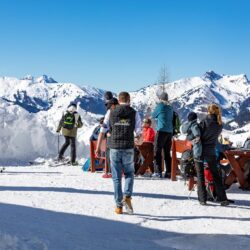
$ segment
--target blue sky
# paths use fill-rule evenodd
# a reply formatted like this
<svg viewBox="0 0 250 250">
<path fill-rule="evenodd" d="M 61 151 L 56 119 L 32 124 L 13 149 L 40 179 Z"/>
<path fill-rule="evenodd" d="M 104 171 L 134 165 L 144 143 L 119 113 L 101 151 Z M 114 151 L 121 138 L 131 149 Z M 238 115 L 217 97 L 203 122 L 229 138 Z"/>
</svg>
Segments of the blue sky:
<svg viewBox="0 0 250 250">
<path fill-rule="evenodd" d="M 123 90 L 135 90 L 157 81 L 161 67 L 167 65 L 171 81 L 184 77 L 201 75 L 206 71 L 212 69 L 218 73 L 231 74 L 247 73 L 250 79 L 250 21 L 249 17 L 250 9 L 250 1 L 244 0 L 125 0 L 32 0 L 0 0 L 0 7 L 0 76 L 12 76 L 21 77 L 28 74 L 36 76 L 46 74 L 61 82 L 71 82 L 81 85 L 85 84 L 117 92 Z"/>
</svg>

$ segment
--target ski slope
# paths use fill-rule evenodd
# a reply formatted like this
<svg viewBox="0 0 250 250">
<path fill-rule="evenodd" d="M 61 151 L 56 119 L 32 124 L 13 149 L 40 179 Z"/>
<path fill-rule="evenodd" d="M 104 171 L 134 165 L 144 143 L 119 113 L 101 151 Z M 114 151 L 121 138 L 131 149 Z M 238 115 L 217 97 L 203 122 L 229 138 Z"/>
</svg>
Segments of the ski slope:
<svg viewBox="0 0 250 250">
<path fill-rule="evenodd" d="M 0 250 L 37 250 L 48 249 L 59 250 L 102 249 L 113 250 L 122 249 L 126 250 L 133 249 L 153 250 L 158 249 L 228 249 L 248 249 L 250 244 L 250 197 L 249 192 L 241 191 L 235 183 L 227 192 L 228 198 L 235 200 L 235 204 L 228 207 L 222 207 L 218 204 L 210 202 L 208 206 L 200 206 L 197 201 L 196 192 L 192 192 L 188 200 L 189 193 L 182 180 L 175 182 L 165 180 L 135 179 L 133 201 L 134 209 L 134 215 L 114 215 L 113 187 L 112 180 L 101 178 L 102 173 L 93 173 L 83 172 L 80 167 L 60 167 L 52 168 L 45 165 L 38 166 L 26 166 L 6 167 L 5 173 L 0 173 Z"/>
</svg>

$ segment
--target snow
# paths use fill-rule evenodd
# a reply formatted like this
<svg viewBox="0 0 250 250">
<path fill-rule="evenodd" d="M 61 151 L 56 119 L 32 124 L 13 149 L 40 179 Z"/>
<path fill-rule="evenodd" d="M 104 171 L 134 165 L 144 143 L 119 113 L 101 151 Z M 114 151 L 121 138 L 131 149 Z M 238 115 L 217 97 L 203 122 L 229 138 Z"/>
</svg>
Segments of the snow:
<svg viewBox="0 0 250 250">
<path fill-rule="evenodd" d="M 83 128 L 79 130 L 77 138 L 78 157 L 83 158 L 87 158 L 89 154 L 89 138 L 91 133 L 98 122 L 98 118 L 103 114 L 105 110 L 103 100 L 104 90 L 88 86 L 84 86 L 80 87 L 72 83 L 56 83 L 52 78 L 45 75 L 38 77 L 34 77 L 29 75 L 21 79 L 11 77 L 0 77 L 0 126 L 2 133 L 0 133 L 0 151 L 1 153 L 0 164 L 24 164 L 39 157 L 50 158 L 56 156 L 58 150 L 56 129 L 62 114 L 72 100 L 78 101 L 80 105 L 78 109 L 84 124 Z M 225 112 L 223 119 L 224 122 L 230 121 L 231 128 L 235 131 L 224 131 L 232 135 L 240 133 L 242 143 L 249 128 L 239 128 L 238 123 L 234 121 L 239 111 L 241 103 L 249 96 L 250 90 L 250 85 L 247 77 L 243 74 L 234 76 L 224 75 L 219 75 L 212 71 L 208 71 L 205 76 L 186 78 L 166 84 L 165 88 L 169 95 L 169 98 L 178 110 L 179 116 L 184 121 L 188 112 L 192 110 L 202 115 L 205 112 L 207 104 L 214 102 L 220 103 Z M 163 87 L 155 84 L 131 93 L 132 105 L 143 114 L 149 115 L 154 108 L 158 101 L 157 93 L 159 93 Z M 60 135 L 60 146 L 63 142 L 63 139 Z"/>
<path fill-rule="evenodd" d="M 19 249 L 31 250 L 42 249 L 126 249 L 248 249 L 250 242 L 250 197 L 248 192 L 241 191 L 235 183 L 227 192 L 229 198 L 235 200 L 235 204 L 225 207 L 210 202 L 208 206 L 200 206 L 197 201 L 196 192 L 192 192 L 188 200 L 189 191 L 180 178 L 176 183 L 165 179 L 161 180 L 139 179 L 135 180 L 133 197 L 134 215 L 116 215 L 114 211 L 113 188 L 112 179 L 101 179 L 101 173 L 82 172 L 81 167 L 62 167 L 52 168 L 45 165 L 31 166 L 6 167 L 5 172 L 0 174 L 0 214 L 0 246 L 0 250 Z"/>
</svg>

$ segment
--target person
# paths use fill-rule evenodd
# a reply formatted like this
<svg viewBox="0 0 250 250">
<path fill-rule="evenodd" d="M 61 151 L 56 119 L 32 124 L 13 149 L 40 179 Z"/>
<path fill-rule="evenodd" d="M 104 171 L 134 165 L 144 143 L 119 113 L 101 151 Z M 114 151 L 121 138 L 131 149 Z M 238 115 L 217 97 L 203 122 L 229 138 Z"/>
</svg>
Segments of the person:
<svg viewBox="0 0 250 250">
<path fill-rule="evenodd" d="M 108 110 L 105 116 L 103 129 L 99 136 L 96 150 L 96 154 L 99 155 L 100 151 L 100 146 L 102 141 L 105 133 L 108 129 L 110 132 L 110 139 L 109 143 L 110 153 L 111 168 L 112 176 L 114 187 L 114 195 L 116 206 L 115 213 L 119 214 L 123 214 L 123 207 L 124 205 L 128 213 L 133 213 L 133 208 L 131 200 L 132 198 L 134 178 L 134 137 L 137 137 L 141 135 L 141 122 L 140 118 L 139 113 L 134 110 L 130 105 L 130 97 L 129 93 L 125 92 L 120 92 L 118 98 L 119 104 L 113 109 Z M 125 179 L 124 198 L 122 190 L 122 172 L 124 172 Z"/>
<path fill-rule="evenodd" d="M 162 178 L 162 151 L 163 149 L 166 171 L 164 177 L 169 179 L 171 175 L 171 157 L 170 153 L 173 133 L 173 109 L 168 100 L 168 95 L 165 91 L 159 95 L 160 103 L 156 107 L 152 114 L 152 118 L 157 120 L 157 129 L 156 127 L 157 132 L 155 137 L 154 150 L 154 156 L 155 160 L 154 173 L 152 177 Z"/>
<path fill-rule="evenodd" d="M 99 136 L 100 130 L 101 128 L 103 123 L 104 117 L 101 117 L 99 120 L 98 119 L 99 123 L 94 129 L 90 137 L 90 141 L 96 141 L 98 138 L 98 134 Z"/>
<path fill-rule="evenodd" d="M 101 177 L 106 178 L 110 178 L 112 177 L 111 170 L 110 164 L 111 166 L 110 157 L 110 150 L 109 146 L 110 138 L 110 132 L 108 129 L 106 132 L 106 137 L 107 141 L 106 146 L 106 158 L 108 165 L 107 163 L 108 167 L 107 172 Z M 106 106 L 107 108 L 107 110 L 111 110 L 115 108 L 119 103 L 118 104 L 118 99 L 114 97 L 112 97 L 108 102 Z M 105 120 L 105 117 L 104 118 Z"/>
<path fill-rule="evenodd" d="M 105 106 L 107 110 L 109 110 L 112 104 L 110 102 L 113 98 L 113 93 L 110 91 L 106 91 L 104 95 L 105 102 Z"/>
<path fill-rule="evenodd" d="M 70 163 L 73 165 L 77 165 L 76 158 L 76 143 L 77 129 L 82 127 L 83 125 L 81 118 L 77 111 L 77 105 L 75 102 L 71 102 L 68 107 L 65 113 L 63 114 L 56 131 L 58 134 L 62 129 L 62 133 L 65 139 L 65 143 L 62 146 L 59 152 L 58 159 L 59 161 L 64 159 L 64 154 L 69 145 L 71 145 L 71 154 Z"/>
<path fill-rule="evenodd" d="M 154 158 L 154 146 L 155 132 L 153 128 L 151 126 L 152 121 L 148 118 L 145 118 L 143 121 L 143 128 L 142 135 L 143 139 L 142 144 L 140 144 L 136 145 L 136 146 L 140 152 L 144 160 L 143 160 L 142 164 L 139 164 L 139 167 L 136 172 L 136 175 L 144 175 L 148 166 L 150 169 L 151 173 L 154 173 L 154 166 L 153 162 Z"/>
<path fill-rule="evenodd" d="M 201 161 L 202 148 L 201 139 L 200 141 L 201 134 L 199 126 L 197 122 L 197 114 L 194 112 L 190 112 L 188 115 L 188 122 L 184 123 L 182 126 L 182 132 L 185 134 L 187 134 L 187 140 L 191 141 L 194 161 Z"/>
<path fill-rule="evenodd" d="M 243 145 L 243 148 L 246 149 L 250 149 L 250 137 L 249 135 Z"/>
<path fill-rule="evenodd" d="M 202 157 L 201 155 L 202 162 L 195 161 L 195 166 L 197 174 L 198 194 L 198 199 L 201 205 L 206 205 L 207 199 L 207 194 L 205 186 L 204 171 L 204 166 L 203 162 L 206 161 L 208 165 L 212 175 L 216 193 L 217 195 L 217 202 L 218 200 L 223 207 L 229 205 L 229 200 L 228 200 L 217 168 L 216 155 L 216 146 L 218 137 L 222 131 L 222 122 L 221 111 L 218 105 L 212 104 L 208 106 L 207 112 L 207 116 L 200 122 L 201 135 L 202 151 Z"/>
</svg>

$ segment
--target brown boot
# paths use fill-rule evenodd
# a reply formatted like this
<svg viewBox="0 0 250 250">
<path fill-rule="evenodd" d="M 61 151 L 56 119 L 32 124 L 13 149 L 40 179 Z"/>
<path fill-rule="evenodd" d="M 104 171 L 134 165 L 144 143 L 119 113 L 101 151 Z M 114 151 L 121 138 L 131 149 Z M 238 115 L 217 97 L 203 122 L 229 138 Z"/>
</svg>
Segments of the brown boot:
<svg viewBox="0 0 250 250">
<path fill-rule="evenodd" d="M 116 207 L 115 209 L 115 213 L 118 214 L 123 214 L 123 208 L 121 207 Z"/>
<path fill-rule="evenodd" d="M 128 214 L 133 214 L 133 209 L 131 200 L 133 199 L 130 197 L 125 196 L 123 199 L 123 202 L 122 200 L 124 207 L 125 205 L 125 208 Z"/>
</svg>

